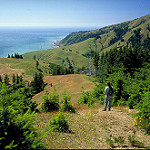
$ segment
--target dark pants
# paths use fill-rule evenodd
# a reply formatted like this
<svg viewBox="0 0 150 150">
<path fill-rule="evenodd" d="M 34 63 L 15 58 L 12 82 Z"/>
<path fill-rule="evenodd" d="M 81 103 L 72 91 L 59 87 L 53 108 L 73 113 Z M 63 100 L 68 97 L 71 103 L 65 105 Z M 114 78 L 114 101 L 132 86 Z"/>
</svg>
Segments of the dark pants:
<svg viewBox="0 0 150 150">
<path fill-rule="evenodd" d="M 107 103 L 108 105 L 109 110 L 111 108 L 112 98 L 114 96 L 106 95 L 105 94 L 104 105 L 104 109 L 105 111 L 107 107 Z"/>
</svg>

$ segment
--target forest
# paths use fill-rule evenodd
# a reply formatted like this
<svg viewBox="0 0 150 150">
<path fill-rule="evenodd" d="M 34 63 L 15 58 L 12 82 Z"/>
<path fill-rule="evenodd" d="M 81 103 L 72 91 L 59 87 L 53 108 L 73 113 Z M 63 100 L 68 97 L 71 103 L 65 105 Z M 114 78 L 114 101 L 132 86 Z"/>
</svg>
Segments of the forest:
<svg viewBox="0 0 150 150">
<path fill-rule="evenodd" d="M 118 49 L 116 48 L 112 49 L 109 51 L 100 55 L 100 57 L 98 53 L 95 53 L 93 59 L 93 63 L 95 67 L 96 77 L 96 81 L 99 83 L 93 92 L 84 92 L 83 90 L 83 94 L 82 96 L 77 103 L 82 104 L 86 104 L 91 107 L 94 103 L 98 102 L 101 104 L 105 103 L 104 102 L 104 89 L 108 80 L 111 84 L 116 91 L 115 90 L 113 101 L 113 106 L 118 106 L 122 105 L 127 106 L 131 109 L 136 109 L 140 111 L 136 114 L 136 125 L 145 130 L 147 134 L 150 134 L 150 98 L 149 100 L 150 94 L 150 84 L 149 86 L 150 78 L 150 60 L 149 49 L 144 49 L 137 47 L 131 47 L 126 46 Z"/>
</svg>

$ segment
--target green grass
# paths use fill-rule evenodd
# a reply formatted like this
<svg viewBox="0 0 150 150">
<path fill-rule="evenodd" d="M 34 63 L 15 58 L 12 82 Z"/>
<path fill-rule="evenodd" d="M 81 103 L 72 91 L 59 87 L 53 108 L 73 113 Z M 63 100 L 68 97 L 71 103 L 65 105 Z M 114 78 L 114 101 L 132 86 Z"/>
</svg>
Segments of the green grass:
<svg viewBox="0 0 150 150">
<path fill-rule="evenodd" d="M 88 63 L 88 59 L 77 53 L 71 52 L 66 50 L 66 51 L 61 48 L 58 48 L 56 49 L 45 50 L 41 51 L 31 52 L 23 54 L 23 57 L 27 59 L 33 59 L 33 58 L 35 55 L 38 59 L 43 61 L 47 63 L 54 63 L 62 66 L 63 65 L 63 61 L 66 61 L 67 56 L 68 57 L 74 68 L 82 68 L 82 67 L 87 65 Z"/>
<path fill-rule="evenodd" d="M 0 58 L 0 62 L 1 66 L 3 64 L 9 64 L 9 67 L 7 68 L 3 68 L 4 72 L 6 71 L 4 70 L 9 68 L 16 69 L 21 69 L 25 70 L 22 72 L 27 76 L 32 76 L 36 73 L 34 72 L 39 72 L 39 71 L 36 67 L 36 61 L 34 60 L 21 59 L 7 58 Z M 42 70 L 42 72 L 44 75 L 48 75 L 48 69 L 49 71 L 48 64 L 44 63 L 41 61 L 39 61 L 39 66 L 38 68 Z M 9 70 L 8 72 L 5 72 L 9 74 Z M 17 74 L 17 71 L 16 72 Z"/>
<path fill-rule="evenodd" d="M 112 25 L 101 28 L 101 29 L 88 32 L 77 32 L 69 35 L 61 41 L 58 43 L 61 47 L 54 49 L 52 49 L 40 51 L 31 52 L 23 54 L 23 57 L 27 59 L 31 59 L 35 56 L 40 60 L 44 61 L 47 63 L 51 62 L 56 64 L 61 65 L 68 67 L 68 65 L 66 61 L 67 56 L 75 69 L 80 68 L 84 67 L 82 66 L 87 66 L 88 64 L 89 59 L 83 56 L 83 54 L 85 54 L 90 51 L 95 51 L 99 52 L 99 53 L 108 51 L 113 48 L 115 47 L 126 46 L 129 38 L 133 35 L 134 35 L 134 30 L 141 28 L 141 30 L 140 34 L 142 37 L 142 41 L 146 38 L 149 33 L 150 36 L 150 32 L 147 28 L 149 23 L 150 26 L 150 15 L 148 15 L 138 19 L 121 23 L 119 24 Z M 115 39 L 116 35 L 115 29 L 125 29 L 127 26 L 128 28 L 127 32 L 124 32 L 124 35 L 119 39 L 114 43 L 110 45 L 108 44 L 111 40 Z M 98 34 L 99 38 L 96 38 Z M 125 41 L 120 41 L 123 39 Z M 92 35 L 91 37 L 88 35 Z M 84 38 L 87 37 L 89 38 Z"/>
</svg>

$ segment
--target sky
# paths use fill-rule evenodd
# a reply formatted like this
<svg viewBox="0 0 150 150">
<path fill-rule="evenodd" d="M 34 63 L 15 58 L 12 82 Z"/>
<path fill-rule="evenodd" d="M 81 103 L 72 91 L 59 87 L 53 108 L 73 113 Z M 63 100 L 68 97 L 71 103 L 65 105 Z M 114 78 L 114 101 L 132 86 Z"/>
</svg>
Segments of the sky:
<svg viewBox="0 0 150 150">
<path fill-rule="evenodd" d="M 21 26 L 30 27 L 30 26 L 34 27 L 38 26 L 47 27 L 103 27 L 108 25 L 115 24 L 135 19 L 141 17 L 145 15 L 150 14 L 150 0 L 0 0 L 0 26 Z"/>
</svg>

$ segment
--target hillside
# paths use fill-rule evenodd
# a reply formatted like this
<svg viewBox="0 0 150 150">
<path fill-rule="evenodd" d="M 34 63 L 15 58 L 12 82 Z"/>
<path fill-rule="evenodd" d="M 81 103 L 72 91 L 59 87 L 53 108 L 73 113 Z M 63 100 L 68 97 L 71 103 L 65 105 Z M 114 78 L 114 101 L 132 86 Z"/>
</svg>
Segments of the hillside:
<svg viewBox="0 0 150 150">
<path fill-rule="evenodd" d="M 46 76 L 45 74 L 44 81 L 48 84 L 45 88 L 48 92 L 52 93 L 52 88 L 50 85 L 51 82 L 56 88 L 61 100 L 62 92 L 66 91 L 71 97 L 71 102 L 73 106 L 77 108 L 75 113 L 64 112 L 69 123 L 69 128 L 70 132 L 63 133 L 57 132 L 49 132 L 50 128 L 48 124 L 50 119 L 55 116 L 60 112 L 44 112 L 36 113 L 38 121 L 35 126 L 39 128 L 41 133 L 48 133 L 46 137 L 43 137 L 43 141 L 47 144 L 47 149 L 59 149 L 57 148 L 64 149 L 62 148 L 77 149 L 84 148 L 91 149 L 95 149 L 93 148 L 99 149 L 110 148 L 109 144 L 106 141 L 107 138 L 114 137 L 121 137 L 126 141 L 123 143 L 115 143 L 113 148 L 124 148 L 128 149 L 132 148 L 138 148 L 136 147 L 132 147 L 128 140 L 128 136 L 133 136 L 133 132 L 135 129 L 136 133 L 135 139 L 145 144 L 142 148 L 148 149 L 150 145 L 150 140 L 149 135 L 146 135 L 144 130 L 135 126 L 135 118 L 131 117 L 138 111 L 136 110 L 127 108 L 126 106 L 112 107 L 111 111 L 105 111 L 107 112 L 102 111 L 104 105 L 100 105 L 97 103 L 92 107 L 89 108 L 85 105 L 78 105 L 77 102 L 82 93 L 81 90 L 83 86 L 85 91 L 90 91 L 96 86 L 91 82 L 92 78 L 84 75 L 76 74 L 71 75 L 57 76 Z M 32 72 L 37 71 L 35 65 L 35 60 L 23 60 L 2 58 L 0 61 L 0 75 L 3 75 L 5 73 L 12 75 L 14 72 L 19 74 L 24 73 L 27 80 L 31 80 L 31 74 L 28 74 L 32 69 Z M 43 91 L 33 97 L 33 100 L 37 102 L 38 104 L 43 102 L 42 96 L 44 95 L 45 91 Z M 28 65 L 29 70 L 26 70 Z M 42 62 L 39 63 L 42 64 Z M 37 106 L 40 107 L 40 105 Z"/>
<path fill-rule="evenodd" d="M 83 86 L 85 91 L 91 90 L 95 86 L 88 79 L 85 75 L 67 75 L 65 76 L 57 76 L 45 77 L 44 79 L 48 84 L 46 88 L 49 92 L 52 92 L 52 87 L 50 87 L 49 83 L 54 83 L 57 90 L 60 96 L 65 91 L 71 95 L 71 103 L 77 108 L 75 113 L 64 112 L 69 123 L 69 130 L 72 132 L 51 132 L 45 137 L 43 139 L 46 144 L 48 149 L 89 149 L 106 149 L 110 148 L 106 141 L 106 138 L 110 138 L 110 136 L 116 137 L 120 136 L 124 138 L 125 142 L 123 144 L 119 144 L 115 143 L 113 148 L 124 148 L 128 149 L 133 148 L 137 148 L 131 146 L 128 140 L 128 137 L 133 135 L 133 132 L 135 129 L 136 133 L 135 139 L 139 141 L 144 143 L 145 150 L 150 144 L 150 140 L 149 135 L 145 135 L 145 131 L 135 126 L 134 121 L 133 115 L 138 111 L 136 110 L 130 109 L 124 106 L 115 107 L 113 106 L 111 111 L 105 111 L 107 112 L 102 111 L 104 105 L 95 104 L 95 106 L 90 108 L 85 105 L 78 105 L 77 102 L 78 99 L 81 94 L 81 86 Z M 42 113 L 37 113 L 37 117 L 38 121 L 37 125 L 42 133 L 47 132 L 50 128 L 48 124 L 50 119 L 55 116 L 60 112 L 40 112 Z M 45 92 L 41 92 L 33 97 L 33 100 L 38 103 L 42 103 L 43 101 L 41 97 Z"/>
<path fill-rule="evenodd" d="M 101 52 L 107 51 L 115 47 L 120 47 L 124 46 L 128 44 L 129 45 L 136 46 L 134 45 L 138 42 L 143 47 L 148 48 L 150 47 L 149 42 L 150 44 L 150 14 L 139 18 L 138 18 L 134 20 L 121 23 L 104 27 L 97 30 L 91 31 L 77 32 L 69 34 L 69 35 L 57 43 L 60 47 L 59 48 L 40 51 L 26 53 L 22 56 L 27 59 L 31 59 L 35 56 L 40 60 L 47 62 L 51 62 L 62 66 L 69 67 L 69 64 L 70 64 L 76 69 L 88 66 L 89 58 L 93 53 L 94 51 Z M 69 63 L 68 62 L 69 59 Z"/>
<path fill-rule="evenodd" d="M 36 61 L 34 60 L 19 59 L 9 58 L 0 58 L 0 75 L 9 74 L 7 75 L 12 76 L 12 74 L 20 74 L 18 75 L 23 74 L 25 78 L 26 77 L 33 77 L 36 71 L 37 72 L 41 72 L 45 75 L 48 75 L 51 68 L 48 66 L 50 65 L 41 61 L 39 61 L 39 65 L 37 69 L 36 65 Z"/>
<path fill-rule="evenodd" d="M 68 49 L 76 50 L 83 51 L 80 53 L 84 53 L 83 50 L 86 46 L 86 51 L 95 50 L 100 52 L 101 51 L 109 50 L 110 49 L 114 47 L 118 47 L 123 46 L 128 44 L 132 44 L 134 47 L 134 42 L 137 40 L 139 40 L 141 44 L 143 44 L 145 39 L 150 36 L 150 15 L 146 15 L 146 16 L 130 21 L 125 22 L 118 24 L 104 27 L 97 30 L 84 32 L 80 32 L 72 33 L 63 39 L 57 45 L 64 46 L 72 45 L 73 46 L 69 46 Z M 79 43 L 79 47 L 78 45 Z M 77 46 L 77 50 L 76 48 Z"/>
<path fill-rule="evenodd" d="M 69 67 L 70 63 L 75 69 L 79 68 L 83 68 L 82 67 L 87 65 L 88 61 L 88 58 L 85 57 L 75 52 L 73 52 L 70 50 L 67 51 L 61 48 L 58 48 L 54 49 L 46 50 L 31 52 L 23 54 L 23 57 L 26 59 L 33 59 L 34 55 L 35 56 L 39 59 L 37 60 L 42 60 L 44 62 L 48 63 L 52 63 L 60 65 L 60 66 Z"/>
<path fill-rule="evenodd" d="M 95 86 L 93 82 L 91 80 L 90 82 L 90 77 L 85 76 L 87 75 L 75 74 L 71 74 L 69 75 L 63 75 L 49 76 L 45 76 L 44 78 L 44 82 L 48 84 L 47 85 L 45 88 L 48 92 L 52 93 L 53 91 L 53 87 L 50 86 L 50 84 L 54 85 L 57 91 L 57 92 L 60 96 L 60 99 L 64 92 L 65 92 L 71 96 L 71 103 L 75 105 L 77 105 L 77 102 L 80 97 L 82 94 L 82 89 L 83 87 L 84 91 L 92 91 Z M 43 99 L 42 100 L 42 96 L 44 96 L 45 91 L 43 91 L 33 97 L 33 100 L 37 102 L 38 103 L 42 103 Z"/>
</svg>

